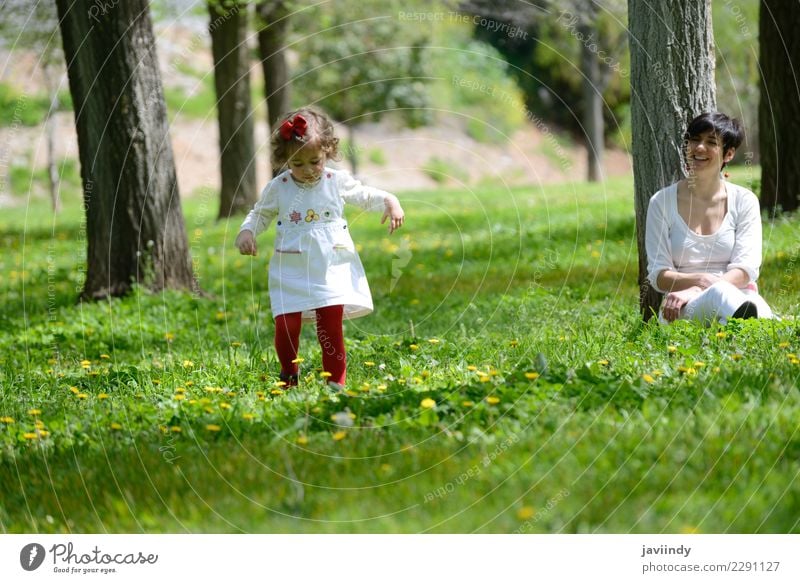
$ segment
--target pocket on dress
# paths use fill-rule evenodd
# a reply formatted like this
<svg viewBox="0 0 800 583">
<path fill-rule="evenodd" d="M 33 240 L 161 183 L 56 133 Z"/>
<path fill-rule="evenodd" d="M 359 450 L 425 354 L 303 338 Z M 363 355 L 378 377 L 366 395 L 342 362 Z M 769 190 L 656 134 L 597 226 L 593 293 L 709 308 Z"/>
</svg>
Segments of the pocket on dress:
<svg viewBox="0 0 800 583">
<path fill-rule="evenodd" d="M 279 278 L 283 278 L 296 279 L 306 277 L 308 269 L 306 255 L 298 250 L 276 249 L 271 262 L 271 266 L 275 274 Z"/>
</svg>

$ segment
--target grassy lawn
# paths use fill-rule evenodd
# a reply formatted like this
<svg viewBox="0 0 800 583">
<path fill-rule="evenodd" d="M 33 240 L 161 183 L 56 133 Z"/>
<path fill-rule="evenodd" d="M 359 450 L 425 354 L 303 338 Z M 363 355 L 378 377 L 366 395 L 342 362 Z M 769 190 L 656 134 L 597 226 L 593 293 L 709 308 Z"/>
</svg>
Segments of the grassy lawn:
<svg viewBox="0 0 800 583">
<path fill-rule="evenodd" d="M 706 328 L 684 322 L 668 327 L 640 324 L 636 302 L 636 253 L 630 179 L 594 185 L 419 192 L 402 195 L 408 226 L 389 238 L 375 216 L 351 208 L 349 217 L 371 284 L 377 312 L 346 324 L 349 363 L 348 394 L 331 394 L 320 379 L 320 351 L 310 326 L 302 334 L 302 386 L 284 392 L 278 387 L 265 273 L 273 231 L 262 236 L 258 258 L 243 258 L 231 247 L 240 221 L 215 224 L 216 200 L 195 198 L 184 205 L 196 272 L 207 297 L 139 290 L 124 300 L 76 305 L 86 242 L 76 193 L 56 219 L 43 202 L 2 211 L 0 229 L 5 251 L 0 262 L 0 528 L 10 532 L 800 532 L 800 420 L 798 307 L 800 220 L 765 221 L 765 256 L 760 289 L 782 319 Z"/>
</svg>

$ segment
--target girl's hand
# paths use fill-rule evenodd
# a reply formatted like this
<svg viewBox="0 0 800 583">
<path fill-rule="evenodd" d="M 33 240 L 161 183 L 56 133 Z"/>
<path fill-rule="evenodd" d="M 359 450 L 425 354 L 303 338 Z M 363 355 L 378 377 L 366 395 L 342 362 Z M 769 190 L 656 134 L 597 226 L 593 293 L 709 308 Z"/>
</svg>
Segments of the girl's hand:
<svg viewBox="0 0 800 583">
<path fill-rule="evenodd" d="M 662 309 L 663 316 L 666 321 L 671 322 L 677 320 L 680 316 L 681 309 L 690 301 L 703 291 L 700 287 L 696 286 L 679 291 L 671 292 L 666 296 Z"/>
<path fill-rule="evenodd" d="M 248 255 L 257 256 L 257 247 L 255 238 L 253 234 L 250 230 L 243 230 L 238 235 L 235 242 L 235 246 L 239 249 L 240 253 L 244 255 Z"/>
<path fill-rule="evenodd" d="M 385 224 L 387 217 L 389 220 L 388 231 L 390 235 L 404 224 L 404 212 L 397 198 L 393 196 L 385 200 L 385 210 L 381 220 L 381 224 Z"/>
</svg>

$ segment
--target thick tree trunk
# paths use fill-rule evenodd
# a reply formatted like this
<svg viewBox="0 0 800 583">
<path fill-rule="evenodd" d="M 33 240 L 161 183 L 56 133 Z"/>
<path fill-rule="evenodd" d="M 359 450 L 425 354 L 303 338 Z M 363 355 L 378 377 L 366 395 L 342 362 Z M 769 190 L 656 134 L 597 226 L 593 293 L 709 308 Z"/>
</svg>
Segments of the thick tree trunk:
<svg viewBox="0 0 800 583">
<path fill-rule="evenodd" d="M 588 41 L 581 44 L 581 70 L 583 74 L 583 90 L 584 100 L 583 121 L 587 154 L 587 181 L 596 182 L 602 180 L 604 151 L 603 86 L 600 74 L 598 57 L 595 51 L 591 50 Z M 584 39 L 597 38 L 597 32 L 593 30 L 596 17 L 596 6 L 590 2 L 587 7 L 587 12 L 584 16 L 580 29 Z"/>
<path fill-rule="evenodd" d="M 647 260 L 645 248 L 645 224 L 649 199 L 659 189 L 683 177 L 683 135 L 689 120 L 700 113 L 715 110 L 714 50 L 710 0 L 672 0 L 668 2 L 648 2 L 629 0 L 629 41 L 631 53 L 631 90 L 632 142 L 639 273 L 640 303 L 643 318 L 648 321 L 657 311 L 662 297 L 647 282 Z"/>
<path fill-rule="evenodd" d="M 219 7 L 219 2 L 209 2 L 210 23 L 209 28 L 211 36 L 218 115 L 219 139 L 221 158 L 221 189 L 219 218 L 223 219 L 235 214 L 244 213 L 250 210 L 256 201 L 255 147 L 249 76 L 249 56 L 247 44 L 247 5 L 236 3 L 225 9 Z"/>
<path fill-rule="evenodd" d="M 759 62 L 762 76 L 759 110 L 759 137 L 762 175 L 761 182 L 761 202 L 763 207 L 771 211 L 795 211 L 800 205 L 800 133 L 797 128 L 800 117 L 800 87 L 797 80 L 800 61 L 800 3 L 796 0 L 761 0 L 759 22 Z"/>
<path fill-rule="evenodd" d="M 86 214 L 88 249 L 86 278 L 81 298 L 96 299 L 127 294 L 134 282 L 144 283 L 153 290 L 168 288 L 194 288 L 191 262 L 178 192 L 174 160 L 168 133 L 167 116 L 147 0 L 127 0 L 108 7 L 89 0 L 57 0 L 61 31 L 76 122 Z"/>
</svg>

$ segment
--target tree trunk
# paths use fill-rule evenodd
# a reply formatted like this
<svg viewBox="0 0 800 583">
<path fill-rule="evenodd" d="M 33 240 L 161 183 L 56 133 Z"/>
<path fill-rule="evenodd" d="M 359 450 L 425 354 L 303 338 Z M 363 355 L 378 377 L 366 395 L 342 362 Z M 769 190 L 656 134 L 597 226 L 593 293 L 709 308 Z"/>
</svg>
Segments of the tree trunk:
<svg viewBox="0 0 800 583">
<path fill-rule="evenodd" d="M 800 61 L 800 36 L 797 31 L 800 26 L 800 4 L 795 0 L 761 0 L 759 20 L 759 60 L 761 75 L 759 113 L 759 137 L 762 175 L 761 182 L 761 205 L 770 211 L 795 211 L 800 205 L 800 167 L 797 162 L 800 155 L 800 133 L 796 130 L 800 116 L 800 88 L 797 81 L 797 72 Z"/>
<path fill-rule="evenodd" d="M 259 30 L 258 35 L 260 56 L 265 82 L 265 91 L 268 111 L 267 115 L 268 127 L 272 127 L 277 119 L 290 110 L 290 88 L 285 48 L 289 19 L 289 11 L 284 0 L 266 0 L 258 3 Z"/>
<path fill-rule="evenodd" d="M 583 88 L 584 100 L 583 121 L 587 154 L 587 181 L 592 182 L 598 182 L 602 179 L 604 151 L 603 86 L 600 74 L 598 57 L 587 40 L 581 43 L 581 71 L 583 75 Z M 582 23 L 579 29 L 584 39 L 597 38 L 597 32 L 593 29 L 597 16 L 597 7 L 589 1 L 582 19 Z"/>
<path fill-rule="evenodd" d="M 252 208 L 256 200 L 255 147 L 249 76 L 249 56 L 247 42 L 247 4 L 234 3 L 227 11 L 219 7 L 219 2 L 208 3 L 210 18 L 209 32 L 211 36 L 218 115 L 219 141 L 221 156 L 221 187 L 219 219 L 227 218 L 233 214 L 245 213 Z"/>
<path fill-rule="evenodd" d="M 649 199 L 658 190 L 684 176 L 683 159 L 683 137 L 688 121 L 698 114 L 715 109 L 714 50 L 710 0 L 673 0 L 669 2 L 643 2 L 639 0 L 629 0 L 629 41 L 631 53 L 631 93 L 632 143 L 639 273 L 640 307 L 645 322 L 657 312 L 662 297 L 647 281 L 647 260 L 645 248 L 645 224 Z"/>
<path fill-rule="evenodd" d="M 58 111 L 59 103 L 58 92 L 53 77 L 53 72 L 49 66 L 45 63 L 44 70 L 45 82 L 50 100 L 50 106 L 47 113 L 45 121 L 45 128 L 47 148 L 47 160 L 48 182 L 52 207 L 54 214 L 58 214 L 61 209 L 61 204 L 58 187 L 59 179 L 58 171 L 55 159 L 55 132 L 54 115 Z"/>
<path fill-rule="evenodd" d="M 174 160 L 168 133 L 167 116 L 147 0 L 127 0 L 108 7 L 89 0 L 56 0 L 77 130 L 86 215 L 86 235 L 88 240 L 87 269 L 82 299 L 95 299 L 125 295 L 136 281 L 154 290 L 194 287 L 190 257 L 178 192 Z"/>
</svg>

